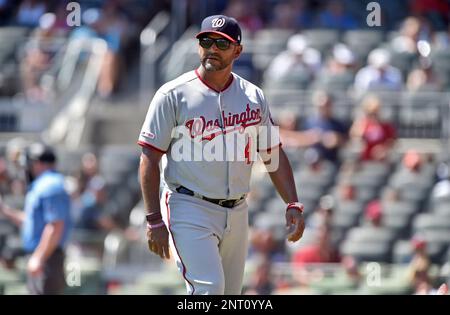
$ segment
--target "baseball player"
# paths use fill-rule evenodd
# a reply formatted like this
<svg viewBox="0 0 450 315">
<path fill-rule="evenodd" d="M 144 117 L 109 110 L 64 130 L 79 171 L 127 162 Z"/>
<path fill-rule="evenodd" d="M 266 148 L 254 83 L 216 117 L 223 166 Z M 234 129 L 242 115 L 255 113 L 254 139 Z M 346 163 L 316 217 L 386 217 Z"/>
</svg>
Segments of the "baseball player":
<svg viewBox="0 0 450 315">
<path fill-rule="evenodd" d="M 274 185 L 286 204 L 286 226 L 291 229 L 287 237 L 289 241 L 296 242 L 301 238 L 304 230 L 303 205 L 298 200 L 291 167 L 278 139 L 265 98 L 261 89 L 232 72 L 233 61 L 242 53 L 241 30 L 235 19 L 220 14 L 205 18 L 196 37 L 199 41 L 198 51 L 201 64 L 196 70 L 188 72 L 162 86 L 155 94 L 143 124 L 138 143 L 142 148 L 140 164 L 140 179 L 144 203 L 147 210 L 147 233 L 149 249 L 163 258 L 170 258 L 169 248 L 185 281 L 188 294 L 241 294 L 248 239 L 248 216 L 246 200 L 255 150 L 264 162 Z M 160 196 L 160 159 L 163 167 L 162 193 Z M 245 135 L 245 141 L 233 141 L 238 135 Z M 271 167 L 274 160 L 278 161 L 278 167 Z M 180 139 L 187 139 L 192 146 L 187 145 Z M 237 155 L 243 157 L 232 159 Z"/>
</svg>

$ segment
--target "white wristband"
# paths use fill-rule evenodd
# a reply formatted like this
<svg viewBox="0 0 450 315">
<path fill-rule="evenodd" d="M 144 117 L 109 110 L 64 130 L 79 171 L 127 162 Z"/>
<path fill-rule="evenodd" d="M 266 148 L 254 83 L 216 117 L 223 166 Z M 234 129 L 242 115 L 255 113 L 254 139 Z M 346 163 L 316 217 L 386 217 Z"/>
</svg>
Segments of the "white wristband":
<svg viewBox="0 0 450 315">
<path fill-rule="evenodd" d="M 163 226 L 166 224 L 163 221 L 162 222 L 155 224 L 151 224 L 147 223 L 147 228 L 152 229 L 158 228 Z"/>
</svg>

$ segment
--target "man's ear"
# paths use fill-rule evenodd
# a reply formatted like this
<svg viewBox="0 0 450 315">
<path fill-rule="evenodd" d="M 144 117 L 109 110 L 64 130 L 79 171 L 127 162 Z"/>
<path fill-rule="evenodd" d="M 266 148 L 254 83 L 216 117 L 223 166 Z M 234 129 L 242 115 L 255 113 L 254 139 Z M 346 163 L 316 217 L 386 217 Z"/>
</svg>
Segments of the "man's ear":
<svg viewBox="0 0 450 315">
<path fill-rule="evenodd" d="M 243 46 L 241 45 L 237 46 L 236 45 L 235 55 L 234 59 L 238 59 L 242 52 Z"/>
</svg>

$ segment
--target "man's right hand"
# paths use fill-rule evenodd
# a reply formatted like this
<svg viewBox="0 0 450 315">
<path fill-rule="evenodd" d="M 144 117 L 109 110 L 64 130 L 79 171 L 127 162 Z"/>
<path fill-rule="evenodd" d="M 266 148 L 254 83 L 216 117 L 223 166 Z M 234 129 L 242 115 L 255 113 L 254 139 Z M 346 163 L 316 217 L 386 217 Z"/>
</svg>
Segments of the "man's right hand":
<svg viewBox="0 0 450 315">
<path fill-rule="evenodd" d="M 147 227 L 147 234 L 148 244 L 149 250 L 160 256 L 163 259 L 170 259 L 169 244 L 169 233 L 167 228 L 165 224 L 161 227 L 153 228 Z"/>
</svg>

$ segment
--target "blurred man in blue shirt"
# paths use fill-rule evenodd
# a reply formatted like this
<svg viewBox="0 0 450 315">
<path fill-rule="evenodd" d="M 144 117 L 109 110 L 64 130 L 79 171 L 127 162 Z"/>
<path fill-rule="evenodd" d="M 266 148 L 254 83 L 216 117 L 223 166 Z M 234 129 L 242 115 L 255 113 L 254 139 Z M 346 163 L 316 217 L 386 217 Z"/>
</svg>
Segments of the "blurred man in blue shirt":
<svg viewBox="0 0 450 315">
<path fill-rule="evenodd" d="M 318 153 L 320 158 L 331 162 L 335 164 L 339 164 L 339 149 L 345 144 L 348 139 L 348 127 L 341 121 L 333 117 L 333 102 L 331 94 L 320 90 L 315 92 L 313 99 L 315 110 L 315 114 L 307 118 L 301 131 L 285 130 L 281 130 L 280 134 L 283 145 L 295 147 L 309 147 L 314 149 Z"/>
<path fill-rule="evenodd" d="M 14 210 L 0 203 L 0 211 L 9 219 L 22 228 L 22 237 L 24 249 L 30 256 L 27 267 L 27 285 L 31 294 L 62 294 L 65 286 L 64 267 L 64 246 L 68 240 L 71 227 L 70 214 L 70 198 L 64 188 L 64 177 L 55 171 L 56 155 L 51 148 L 40 143 L 34 143 L 27 148 L 23 156 L 23 162 L 29 185 L 25 201 L 24 211 Z"/>
</svg>

